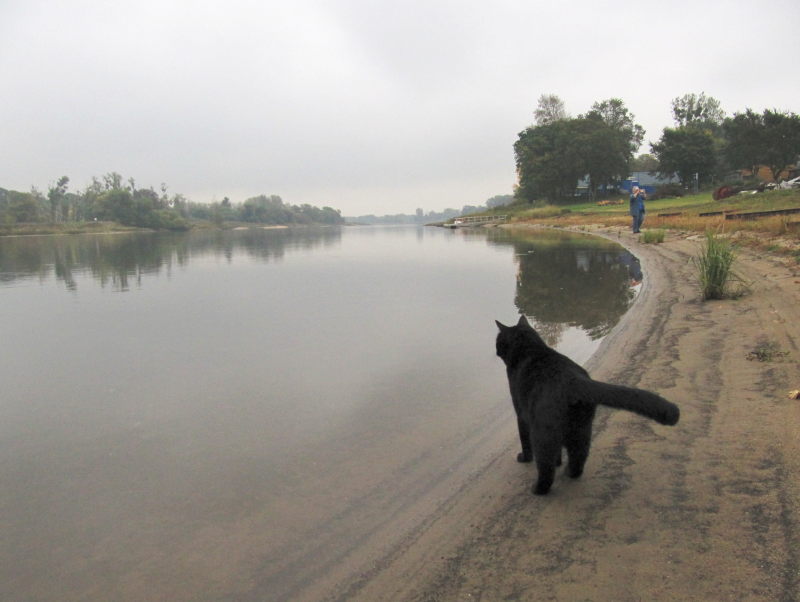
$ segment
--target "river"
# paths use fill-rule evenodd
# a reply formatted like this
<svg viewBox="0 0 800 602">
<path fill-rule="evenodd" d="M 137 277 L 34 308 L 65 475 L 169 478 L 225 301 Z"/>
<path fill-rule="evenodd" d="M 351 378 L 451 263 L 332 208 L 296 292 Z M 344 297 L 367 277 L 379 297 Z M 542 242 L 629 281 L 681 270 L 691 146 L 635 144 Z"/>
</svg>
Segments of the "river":
<svg viewBox="0 0 800 602">
<path fill-rule="evenodd" d="M 0 432 L 0 598 L 12 600 L 264 600 L 315 599 L 345 590 L 421 528 L 430 512 L 445 507 L 465 481 L 476 476 L 494 452 L 497 433 L 517 436 L 502 363 L 494 354 L 495 319 L 511 324 L 524 312 L 551 344 L 583 363 L 630 305 L 641 279 L 637 260 L 621 247 L 601 238 L 551 231 L 457 230 L 405 227 L 348 227 L 4 238 L 0 239 L 0 381 L 2 385 Z"/>
</svg>

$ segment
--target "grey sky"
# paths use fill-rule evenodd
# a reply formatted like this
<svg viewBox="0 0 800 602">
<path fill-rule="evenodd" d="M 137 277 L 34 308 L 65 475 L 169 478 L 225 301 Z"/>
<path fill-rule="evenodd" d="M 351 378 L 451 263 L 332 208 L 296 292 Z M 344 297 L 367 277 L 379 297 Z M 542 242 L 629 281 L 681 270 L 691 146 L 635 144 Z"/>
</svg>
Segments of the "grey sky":
<svg viewBox="0 0 800 602">
<path fill-rule="evenodd" d="M 620 96 L 647 131 L 642 153 L 671 121 L 671 98 L 700 91 L 719 99 L 728 114 L 746 109 L 776 108 L 800 112 L 800 4 L 796 0 L 730 1 L 603 1 L 559 3 L 526 0 L 385 2 L 378 0 L 196 1 L 0 0 L 0 187 L 27 191 L 32 185 L 44 190 L 62 174 L 71 177 L 71 189 L 82 189 L 92 178 L 114 170 L 146 187 L 168 183 L 170 193 L 181 192 L 194 201 L 208 202 L 228 196 L 237 203 L 257 194 L 277 194 L 291 204 L 333 205 L 346 215 L 404 213 L 481 203 L 493 195 L 511 193 L 515 181 L 513 144 L 519 131 L 531 124 L 538 97 L 545 92 L 560 95 L 572 116 L 587 111 L 594 101 Z"/>
</svg>

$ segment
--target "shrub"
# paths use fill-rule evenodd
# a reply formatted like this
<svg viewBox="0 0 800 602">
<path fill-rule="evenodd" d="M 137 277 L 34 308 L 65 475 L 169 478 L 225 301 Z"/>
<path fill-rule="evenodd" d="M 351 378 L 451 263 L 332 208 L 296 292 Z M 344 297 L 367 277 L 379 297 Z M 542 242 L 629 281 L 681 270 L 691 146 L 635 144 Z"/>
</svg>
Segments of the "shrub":
<svg viewBox="0 0 800 602">
<path fill-rule="evenodd" d="M 736 256 L 733 248 L 729 240 L 719 238 L 711 231 L 706 231 L 706 241 L 700 256 L 693 260 L 698 270 L 698 276 L 703 300 L 716 299 L 721 299 L 727 296 L 740 296 L 744 291 L 744 285 L 742 279 L 735 274 L 732 269 Z M 743 285 L 736 290 L 730 290 L 731 280 L 737 280 Z"/>
<path fill-rule="evenodd" d="M 661 229 L 655 230 L 644 230 L 642 238 L 642 242 L 647 243 L 653 243 L 655 244 L 663 242 L 665 237 L 665 230 Z"/>
<path fill-rule="evenodd" d="M 668 184 L 663 184 L 657 187 L 654 193 L 649 196 L 650 200 L 654 200 L 668 198 L 682 197 L 685 195 L 685 191 L 681 185 L 677 183 L 666 183 Z"/>
</svg>

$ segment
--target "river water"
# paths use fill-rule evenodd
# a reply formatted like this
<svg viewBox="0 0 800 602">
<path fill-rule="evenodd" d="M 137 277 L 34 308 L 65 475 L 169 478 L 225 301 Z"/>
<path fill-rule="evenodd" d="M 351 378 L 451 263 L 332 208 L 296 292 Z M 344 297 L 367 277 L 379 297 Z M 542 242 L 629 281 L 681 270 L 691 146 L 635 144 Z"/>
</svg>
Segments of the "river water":
<svg viewBox="0 0 800 602">
<path fill-rule="evenodd" d="M 524 312 L 549 342 L 578 361 L 585 361 L 631 303 L 641 277 L 636 260 L 624 249 L 605 239 L 543 230 L 520 232 L 399 227 L 350 227 L 344 228 L 6 238 L 0 239 L 0 533 L 0 600 L 264 600 L 313 599 L 366 575 L 375 559 L 410 537 L 425 519 L 426 508 L 441 507 L 487 460 L 487 433 L 516 431 L 501 361 L 494 354 L 495 319 L 511 324 Z"/>
</svg>

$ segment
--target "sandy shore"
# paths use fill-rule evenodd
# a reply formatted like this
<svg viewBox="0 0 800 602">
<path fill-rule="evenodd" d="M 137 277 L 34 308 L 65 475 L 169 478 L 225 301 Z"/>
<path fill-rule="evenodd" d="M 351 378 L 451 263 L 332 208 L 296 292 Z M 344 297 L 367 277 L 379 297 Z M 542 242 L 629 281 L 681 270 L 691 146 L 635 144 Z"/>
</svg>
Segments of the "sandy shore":
<svg viewBox="0 0 800 602">
<path fill-rule="evenodd" d="M 592 450 L 583 478 L 573 482 L 560 474 L 549 497 L 533 497 L 529 491 L 535 469 L 515 463 L 516 441 L 508 441 L 453 501 L 430 518 L 424 530 L 341 594 L 348 599 L 390 600 L 800 600 L 800 401 L 788 399 L 788 391 L 800 388 L 800 272 L 796 262 L 741 253 L 737 268 L 752 284 L 752 292 L 738 300 L 700 302 L 692 258 L 700 248 L 697 240 L 670 238 L 661 245 L 644 245 L 625 231 L 608 229 L 597 232 L 624 243 L 641 259 L 646 279 L 639 300 L 586 366 L 596 378 L 657 391 L 680 406 L 683 415 L 677 427 L 664 427 L 626 412 L 600 410 Z M 762 363 L 747 357 L 765 341 L 789 354 Z"/>
</svg>

